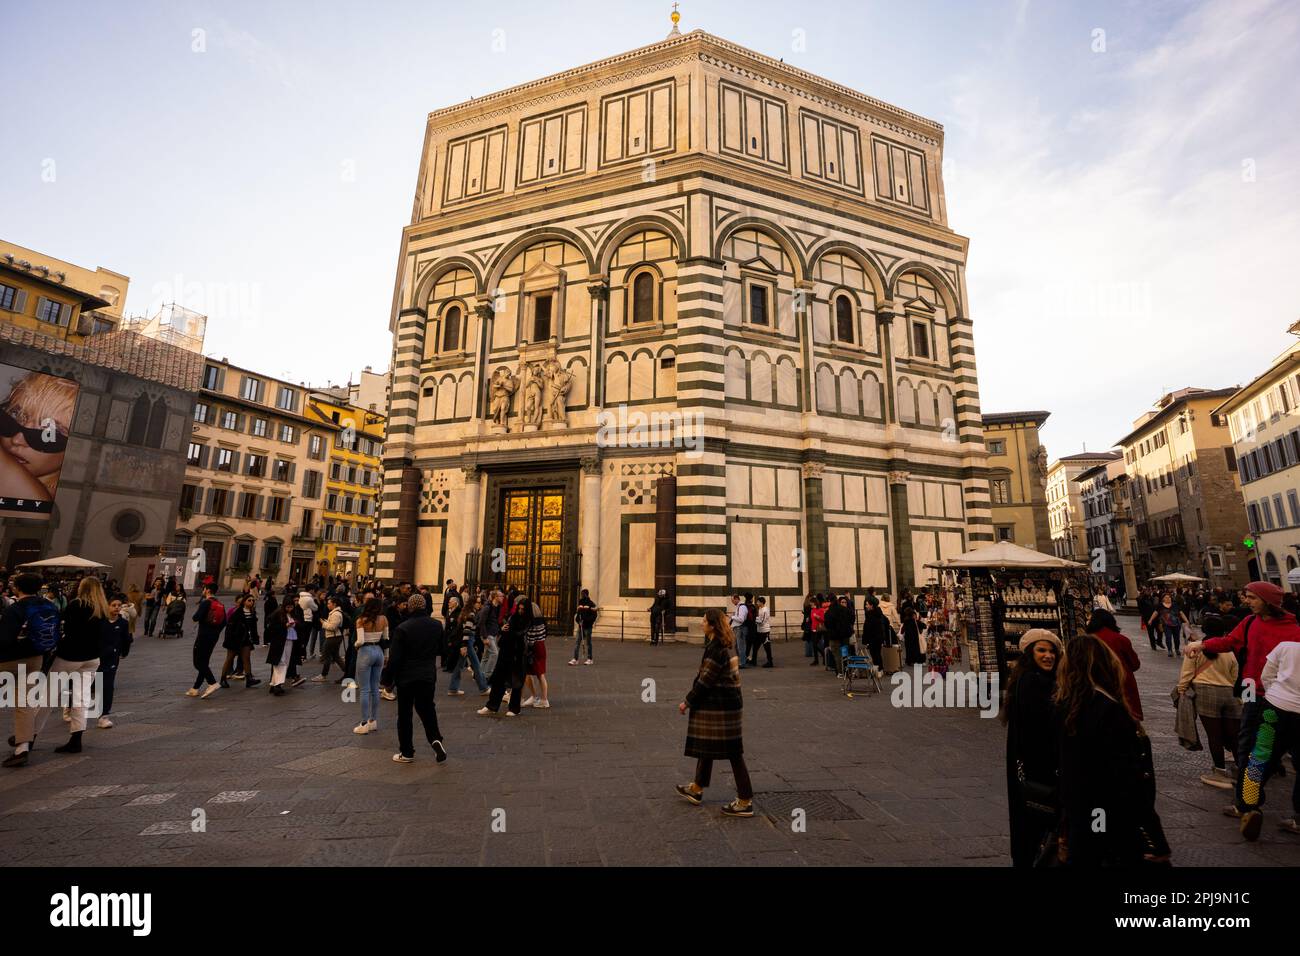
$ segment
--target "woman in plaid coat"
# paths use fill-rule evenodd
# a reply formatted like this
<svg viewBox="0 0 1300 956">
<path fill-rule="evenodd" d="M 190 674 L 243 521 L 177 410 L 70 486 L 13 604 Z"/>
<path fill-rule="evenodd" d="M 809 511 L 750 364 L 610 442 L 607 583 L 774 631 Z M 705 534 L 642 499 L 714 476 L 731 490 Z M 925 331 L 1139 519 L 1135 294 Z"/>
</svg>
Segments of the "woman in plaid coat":
<svg viewBox="0 0 1300 956">
<path fill-rule="evenodd" d="M 689 784 L 676 786 L 676 791 L 694 805 L 701 805 L 704 790 L 709 785 L 714 759 L 729 759 L 737 787 L 737 798 L 723 807 L 724 816 L 753 817 L 753 791 L 743 756 L 742 727 L 742 699 L 738 659 L 735 652 L 735 639 L 725 615 L 719 609 L 711 609 L 704 615 L 703 626 L 706 644 L 700 668 L 690 692 L 679 706 L 679 713 L 690 713 L 685 754 L 698 759 L 694 780 Z"/>
</svg>

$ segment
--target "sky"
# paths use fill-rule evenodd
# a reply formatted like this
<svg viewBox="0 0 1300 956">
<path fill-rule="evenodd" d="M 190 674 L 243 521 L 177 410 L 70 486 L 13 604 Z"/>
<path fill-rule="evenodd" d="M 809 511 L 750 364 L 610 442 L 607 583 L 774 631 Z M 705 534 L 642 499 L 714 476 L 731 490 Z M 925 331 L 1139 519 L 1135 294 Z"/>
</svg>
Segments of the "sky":
<svg viewBox="0 0 1300 956">
<path fill-rule="evenodd" d="M 944 178 L 950 227 L 970 239 L 969 292 L 983 411 L 1049 410 L 1042 436 L 1052 456 L 1111 447 L 1163 392 L 1188 385 L 1217 388 L 1247 382 L 1290 342 L 1300 241 L 1300 6 L 1288 0 L 1033 2 L 704 2 L 685 0 L 681 28 L 703 29 L 939 122 L 945 126 Z M 0 237 L 86 267 L 102 266 L 131 276 L 127 314 L 150 314 L 161 302 L 176 302 L 209 315 L 205 352 L 266 373 L 316 385 L 346 381 L 366 365 L 386 370 L 392 346 L 387 327 L 402 227 L 409 221 L 427 112 L 660 40 L 669 30 L 670 3 L 570 0 L 564 4 L 298 0 L 263 2 L 0 0 L 0 86 L 6 93 L 4 150 L 0 150 Z"/>
</svg>

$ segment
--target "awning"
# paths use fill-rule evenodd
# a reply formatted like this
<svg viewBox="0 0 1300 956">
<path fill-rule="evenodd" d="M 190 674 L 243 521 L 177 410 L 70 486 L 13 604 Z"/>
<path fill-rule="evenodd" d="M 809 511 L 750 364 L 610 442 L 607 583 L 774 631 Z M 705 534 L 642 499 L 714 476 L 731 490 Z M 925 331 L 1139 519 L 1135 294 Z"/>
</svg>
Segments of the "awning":
<svg viewBox="0 0 1300 956">
<path fill-rule="evenodd" d="M 1032 550 L 1007 542 L 1000 542 L 995 544 L 974 549 L 957 556 L 942 561 L 929 563 L 924 566 L 945 569 L 980 568 L 1007 568 L 1048 570 L 1065 569 L 1085 569 L 1085 565 Z"/>
<path fill-rule="evenodd" d="M 1294 585 L 1300 585 L 1300 567 L 1293 568 L 1287 572 L 1287 583 Z"/>
<path fill-rule="evenodd" d="M 73 555 L 66 555 L 61 557 L 51 558 L 19 565 L 19 567 L 26 568 L 55 569 L 89 570 L 109 567 L 103 564 Z"/>
</svg>

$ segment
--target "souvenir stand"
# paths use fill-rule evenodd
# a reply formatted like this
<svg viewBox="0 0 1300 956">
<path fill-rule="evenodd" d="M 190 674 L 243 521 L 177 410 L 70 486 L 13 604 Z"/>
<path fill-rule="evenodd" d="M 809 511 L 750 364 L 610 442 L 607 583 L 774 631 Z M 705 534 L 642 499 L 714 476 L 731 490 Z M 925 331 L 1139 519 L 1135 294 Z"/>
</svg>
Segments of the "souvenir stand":
<svg viewBox="0 0 1300 956">
<path fill-rule="evenodd" d="M 945 591 L 945 607 L 952 607 L 953 630 L 967 649 L 972 669 L 999 673 L 1004 681 L 1007 675 L 1007 661 L 1018 656 L 1018 641 L 1025 631 L 1035 627 L 1051 630 L 1067 640 L 1084 630 L 1091 608 L 1091 575 L 1086 566 L 1004 542 L 973 550 L 930 566 L 937 568 Z"/>
</svg>

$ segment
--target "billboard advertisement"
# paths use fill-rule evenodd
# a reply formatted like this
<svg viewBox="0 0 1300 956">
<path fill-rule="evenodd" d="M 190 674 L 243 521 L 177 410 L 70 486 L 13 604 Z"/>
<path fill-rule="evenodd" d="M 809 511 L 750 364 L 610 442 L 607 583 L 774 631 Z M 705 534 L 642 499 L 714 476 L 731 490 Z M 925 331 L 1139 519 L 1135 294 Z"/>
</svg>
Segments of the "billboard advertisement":
<svg viewBox="0 0 1300 956">
<path fill-rule="evenodd" d="M 73 380 L 0 363 L 0 517 L 47 518 L 51 515 L 76 407 L 79 385 Z"/>
</svg>

